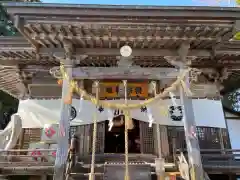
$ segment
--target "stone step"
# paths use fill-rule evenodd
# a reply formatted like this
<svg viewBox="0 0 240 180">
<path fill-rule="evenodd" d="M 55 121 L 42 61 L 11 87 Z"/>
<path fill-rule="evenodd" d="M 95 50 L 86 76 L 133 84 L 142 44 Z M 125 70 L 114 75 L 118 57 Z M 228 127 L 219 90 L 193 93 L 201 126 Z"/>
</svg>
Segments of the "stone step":
<svg viewBox="0 0 240 180">
<path fill-rule="evenodd" d="M 72 168 L 72 172 L 76 173 L 80 172 L 78 173 L 90 173 L 91 165 L 92 164 L 86 164 L 76 163 L 76 165 Z M 104 172 L 104 164 L 95 164 L 95 168 L 94 169 L 96 173 Z"/>
<path fill-rule="evenodd" d="M 106 162 L 125 162 L 125 155 L 123 154 L 96 154 L 95 157 L 95 163 L 98 164 L 104 164 Z M 128 156 L 129 162 L 143 162 L 154 163 L 155 161 L 156 156 L 152 155 L 145 154 L 147 155 L 141 154 L 129 154 Z M 86 164 L 91 164 L 91 155 L 84 155 L 86 156 L 82 156 L 78 157 L 78 161 L 83 163 Z"/>
<path fill-rule="evenodd" d="M 72 173 L 71 172 L 70 177 L 68 180 L 74 179 L 72 180 L 80 180 L 78 179 L 83 180 L 89 180 L 89 175 L 91 174 L 87 173 Z M 94 180 L 103 180 L 103 173 L 95 173 L 95 177 Z"/>
<path fill-rule="evenodd" d="M 134 180 L 151 180 L 152 173 L 151 172 L 151 167 L 150 165 L 146 165 L 142 164 L 144 165 L 129 165 L 129 179 Z M 104 172 L 104 180 L 122 180 L 125 175 L 125 165 L 121 164 L 113 164 L 115 165 L 109 164 L 107 164 L 103 167 L 105 167 Z"/>
</svg>

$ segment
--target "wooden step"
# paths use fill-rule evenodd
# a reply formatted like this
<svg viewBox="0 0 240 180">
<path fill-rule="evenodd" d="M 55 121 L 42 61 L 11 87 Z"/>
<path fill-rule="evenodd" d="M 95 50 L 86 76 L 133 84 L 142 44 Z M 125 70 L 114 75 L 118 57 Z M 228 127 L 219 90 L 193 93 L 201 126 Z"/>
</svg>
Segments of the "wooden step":
<svg viewBox="0 0 240 180">
<path fill-rule="evenodd" d="M 149 165 L 143 164 L 141 165 L 129 165 L 129 175 L 131 180 L 151 180 L 151 166 Z M 106 164 L 104 170 L 104 180 L 122 180 L 125 175 L 125 165 L 121 164 Z"/>
</svg>

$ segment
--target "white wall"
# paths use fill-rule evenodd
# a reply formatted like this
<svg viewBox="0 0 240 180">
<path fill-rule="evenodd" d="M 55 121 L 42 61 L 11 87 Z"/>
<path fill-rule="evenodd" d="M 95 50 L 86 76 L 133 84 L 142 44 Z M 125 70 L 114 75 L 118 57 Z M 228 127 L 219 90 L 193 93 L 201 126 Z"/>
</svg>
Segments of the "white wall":
<svg viewBox="0 0 240 180">
<path fill-rule="evenodd" d="M 232 149 L 240 149 L 240 140 L 239 142 L 240 134 L 240 120 L 238 119 L 239 120 L 235 119 L 228 119 L 227 122 L 228 129 L 231 145 Z"/>
<path fill-rule="evenodd" d="M 18 113 L 22 116 L 23 122 L 23 127 L 27 128 L 42 127 L 45 125 L 43 124 L 55 123 L 59 121 L 60 117 L 61 100 L 24 100 L 19 103 Z M 197 126 L 205 126 L 225 128 L 226 126 L 221 101 L 209 100 L 202 99 L 198 100 L 193 99 L 193 105 L 195 118 Z M 180 126 L 184 124 L 181 122 L 172 121 L 170 117 L 162 115 L 160 112 L 161 111 L 159 107 L 161 105 L 167 107 L 172 105 L 171 100 L 163 100 L 150 105 L 151 109 L 154 119 L 163 125 Z M 93 119 L 93 115 L 95 107 L 92 103 L 88 101 L 83 101 L 83 109 L 71 123 L 73 125 L 87 124 L 92 123 Z M 148 122 L 148 118 L 146 114 L 141 112 L 139 108 L 136 110 L 132 110 L 131 113 L 132 118 Z M 106 108 L 102 113 L 98 113 L 98 121 L 103 121 L 108 119 L 108 114 Z M 80 101 L 78 100 L 73 100 L 73 105 L 78 112 Z M 114 100 L 115 103 L 123 103 L 123 100 Z M 139 103 L 139 101 L 129 101 L 129 103 Z M 179 101 L 176 102 L 180 105 Z"/>
</svg>

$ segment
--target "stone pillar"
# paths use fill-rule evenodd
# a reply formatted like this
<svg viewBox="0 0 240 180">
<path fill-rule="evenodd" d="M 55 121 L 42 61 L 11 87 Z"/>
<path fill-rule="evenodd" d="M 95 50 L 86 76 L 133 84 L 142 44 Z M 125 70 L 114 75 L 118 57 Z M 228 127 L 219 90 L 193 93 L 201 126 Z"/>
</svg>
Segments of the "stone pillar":
<svg viewBox="0 0 240 180">
<path fill-rule="evenodd" d="M 183 106 L 184 112 L 183 110 L 184 116 L 183 120 L 185 133 L 187 147 L 189 163 L 190 173 L 191 180 L 202 180 L 204 179 L 204 175 L 201 158 L 200 149 L 196 131 L 196 126 L 193 108 L 193 103 L 191 98 L 187 97 L 182 87 L 180 87 L 180 97 L 181 103 Z M 186 81 L 189 84 L 188 80 L 190 79 L 187 76 Z"/>
<path fill-rule="evenodd" d="M 65 45 L 66 55 L 66 60 L 63 62 L 65 71 L 66 72 L 69 79 L 63 78 L 62 91 L 61 110 L 61 114 L 59 124 L 59 133 L 58 144 L 55 163 L 53 180 L 65 180 L 65 170 L 67 161 L 69 145 L 69 138 L 70 122 L 70 118 L 71 104 L 67 104 L 65 101 L 67 96 L 69 96 L 70 86 L 70 82 L 72 79 L 72 65 L 73 63 L 71 57 L 71 44 L 63 44 Z"/>
</svg>

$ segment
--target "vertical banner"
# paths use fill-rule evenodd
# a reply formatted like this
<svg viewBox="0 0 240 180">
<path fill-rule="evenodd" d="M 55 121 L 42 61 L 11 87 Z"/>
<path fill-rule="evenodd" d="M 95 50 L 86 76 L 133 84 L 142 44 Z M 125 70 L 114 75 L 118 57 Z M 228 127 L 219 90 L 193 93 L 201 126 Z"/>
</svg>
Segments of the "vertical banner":
<svg viewBox="0 0 240 180">
<path fill-rule="evenodd" d="M 65 98 L 69 95 L 70 87 L 70 83 L 72 76 L 72 67 L 67 66 L 66 68 L 65 68 L 68 75 L 69 79 L 66 79 L 66 77 L 64 77 L 62 88 L 62 92 L 61 109 L 61 114 L 59 124 L 58 139 L 58 143 L 56 157 L 54 169 L 54 174 L 53 179 L 56 180 L 60 180 L 65 179 L 64 177 L 65 173 L 65 169 L 67 161 L 68 156 L 69 140 L 70 120 L 70 116 L 71 106 L 70 102 L 69 104 L 65 102 Z"/>
</svg>

